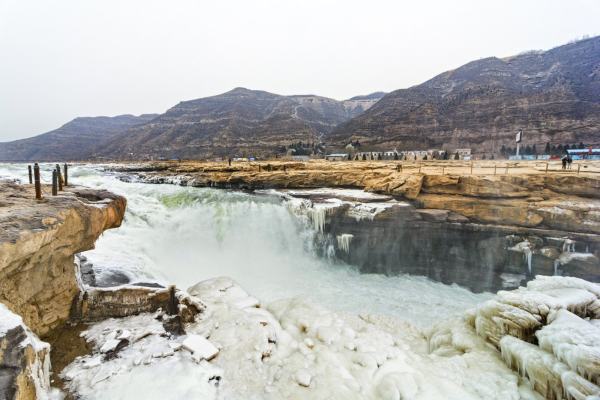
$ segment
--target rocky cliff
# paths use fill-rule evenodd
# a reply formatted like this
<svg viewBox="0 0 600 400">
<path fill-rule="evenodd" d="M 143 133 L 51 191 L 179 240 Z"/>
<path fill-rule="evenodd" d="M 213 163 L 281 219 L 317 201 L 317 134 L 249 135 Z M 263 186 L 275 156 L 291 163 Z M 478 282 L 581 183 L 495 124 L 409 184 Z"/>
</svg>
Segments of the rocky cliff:
<svg viewBox="0 0 600 400">
<path fill-rule="evenodd" d="M 457 69 L 443 73 L 420 85 L 391 92 L 366 112 L 336 128 L 327 138 L 329 143 L 340 147 L 355 139 L 372 148 L 404 150 L 438 148 L 472 148 L 475 153 L 498 155 L 503 145 L 514 148 L 515 132 L 521 128 L 524 132 L 524 145 L 536 145 L 539 152 L 547 144 L 600 144 L 600 36 L 544 51 L 530 52 L 507 58 L 491 57 L 471 62 Z"/>
<path fill-rule="evenodd" d="M 28 139 L 17 140 L 12 142 L 0 143 L 0 161 L 46 161 L 79 160 L 87 159 L 106 142 L 119 133 L 124 131 L 133 126 L 147 122 L 157 116 L 152 114 L 139 115 L 141 116 L 125 115 L 110 117 L 82 117 L 74 119 L 57 129 Z"/>
<path fill-rule="evenodd" d="M 0 303 L 0 398 L 4 400 L 32 400 L 38 398 L 45 399 L 44 395 L 50 392 L 49 370 L 50 366 L 50 346 L 46 343 L 40 341 L 34 333 L 30 331 L 19 316 L 13 313 Z"/>
<path fill-rule="evenodd" d="M 0 186 L 0 398 L 14 400 L 47 399 L 54 390 L 50 386 L 50 345 L 37 338 L 59 327 L 72 317 L 72 310 L 78 303 L 81 287 L 74 255 L 81 251 L 92 249 L 95 241 L 104 230 L 119 226 L 124 216 L 125 208 L 125 199 L 107 192 L 91 190 L 78 187 L 69 187 L 57 196 L 49 196 L 49 187 L 42 187 L 45 197 L 41 200 L 35 200 L 33 186 L 1 181 Z"/>
<path fill-rule="evenodd" d="M 79 291 L 75 272 L 74 255 L 79 252 L 92 249 L 96 240 L 104 230 L 120 226 L 125 210 L 125 199 L 105 191 L 96 191 L 75 187 L 69 187 L 57 197 L 46 195 L 42 201 L 35 201 L 34 191 L 32 185 L 20 185 L 2 182 L 0 194 L 0 300 L 13 312 L 21 316 L 27 326 L 39 335 L 44 335 L 67 320 L 74 300 Z"/>
</svg>

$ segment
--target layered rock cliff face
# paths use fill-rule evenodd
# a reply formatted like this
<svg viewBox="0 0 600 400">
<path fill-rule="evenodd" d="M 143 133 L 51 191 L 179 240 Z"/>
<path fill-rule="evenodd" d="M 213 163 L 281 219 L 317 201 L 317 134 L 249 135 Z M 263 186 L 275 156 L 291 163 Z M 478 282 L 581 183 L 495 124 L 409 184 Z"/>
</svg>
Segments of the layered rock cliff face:
<svg viewBox="0 0 600 400">
<path fill-rule="evenodd" d="M 446 283 L 457 283 L 478 291 L 490 291 L 517 286 L 538 274 L 575 276 L 594 281 L 600 280 L 600 180 L 596 175 L 538 171 L 534 168 L 519 174 L 471 175 L 468 170 L 441 175 L 438 167 L 419 173 L 417 168 L 400 167 L 395 163 L 371 163 L 355 162 L 333 163 L 273 163 L 257 165 L 241 164 L 180 163 L 134 166 L 123 169 L 136 172 L 147 182 L 244 189 L 337 188 L 355 188 L 383 194 L 384 200 L 367 202 L 363 199 L 349 199 L 326 190 L 301 194 L 297 189 L 289 195 L 308 199 L 302 212 L 308 215 L 321 235 L 319 239 L 323 255 L 334 256 L 359 267 L 362 271 L 388 274 L 409 273 L 427 276 Z M 334 207 L 328 199 L 337 199 Z"/>
<path fill-rule="evenodd" d="M 457 69 L 443 73 L 420 85 L 391 92 L 366 112 L 336 128 L 328 137 L 328 143 L 341 147 L 352 141 L 359 140 L 362 144 L 381 149 L 470 148 L 478 154 L 499 154 L 502 146 L 514 147 L 515 131 L 524 129 L 524 144 L 535 145 L 540 151 L 547 143 L 558 144 L 600 144 L 600 36 L 554 48 L 544 52 L 531 52 L 503 59 L 492 57 L 471 62 Z"/>
<path fill-rule="evenodd" d="M 52 391 L 50 387 L 50 345 L 37 337 L 45 335 L 70 319 L 73 305 L 77 303 L 81 289 L 74 256 L 77 252 L 92 249 L 95 241 L 104 230 L 119 226 L 124 216 L 125 208 L 125 199 L 107 192 L 74 187 L 69 187 L 58 196 L 48 196 L 48 187 L 42 187 L 45 197 L 41 200 L 35 200 L 33 186 L 0 181 L 0 398 L 13 400 L 46 399 Z"/>
<path fill-rule="evenodd" d="M 4 400 L 23 400 L 36 399 L 39 393 L 48 393 L 50 389 L 49 375 L 50 361 L 50 346 L 46 343 L 42 342 L 24 324 L 21 318 L 7 309 L 4 305 L 0 303 L 0 398 Z"/>
<path fill-rule="evenodd" d="M 55 197 L 47 195 L 40 201 L 35 200 L 33 186 L 2 183 L 0 194 L 0 301 L 12 311 L 22 317 L 26 325 L 38 335 L 43 335 L 68 320 L 72 303 L 79 291 L 75 273 L 74 254 L 93 248 L 96 240 L 104 230 L 119 226 L 123 218 L 126 204 L 124 198 L 107 192 L 70 187 Z"/>
</svg>

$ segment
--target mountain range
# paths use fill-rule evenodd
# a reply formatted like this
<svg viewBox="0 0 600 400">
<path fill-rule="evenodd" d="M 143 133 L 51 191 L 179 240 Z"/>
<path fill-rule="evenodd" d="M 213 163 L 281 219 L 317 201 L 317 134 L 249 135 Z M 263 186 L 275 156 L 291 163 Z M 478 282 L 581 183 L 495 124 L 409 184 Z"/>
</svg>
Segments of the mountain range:
<svg viewBox="0 0 600 400">
<path fill-rule="evenodd" d="M 358 141 L 363 149 L 382 150 L 442 149 L 471 148 L 474 153 L 482 155 L 498 155 L 503 147 L 514 146 L 515 131 L 523 130 L 524 144 L 542 147 L 547 144 L 600 144 L 600 36 L 564 45 L 547 51 L 532 51 L 508 58 L 490 57 L 471 62 L 454 70 L 445 72 L 419 85 L 389 93 L 378 92 L 341 101 L 314 95 L 284 96 L 262 91 L 237 88 L 219 95 L 181 102 L 162 114 L 128 115 L 78 118 L 53 131 L 31 138 L 0 144 L 0 161 L 112 159 L 142 159 L 154 157 L 202 158 L 252 155 L 267 156 L 284 153 L 288 148 L 300 142 L 335 151 Z"/>
<path fill-rule="evenodd" d="M 266 156 L 283 151 L 292 143 L 318 143 L 339 124 L 365 111 L 379 100 L 384 94 L 380 92 L 343 101 L 312 95 L 283 96 L 263 91 L 236 88 L 223 94 L 179 103 L 162 114 L 147 114 L 139 116 L 125 115 L 114 117 L 91 117 L 77 118 L 57 129 L 35 137 L 0 144 L 0 161 L 115 159 L 145 159 L 156 157 L 198 158 L 243 155 L 255 155 Z"/>
</svg>

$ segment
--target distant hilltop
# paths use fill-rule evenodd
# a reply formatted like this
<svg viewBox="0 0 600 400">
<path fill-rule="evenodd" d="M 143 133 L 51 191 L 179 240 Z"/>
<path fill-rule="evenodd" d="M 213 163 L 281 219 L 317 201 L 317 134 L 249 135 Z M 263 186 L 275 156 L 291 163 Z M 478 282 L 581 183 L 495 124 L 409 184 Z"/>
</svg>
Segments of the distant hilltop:
<svg viewBox="0 0 600 400">
<path fill-rule="evenodd" d="M 480 59 L 443 73 L 419 85 L 389 93 L 377 92 L 340 101 L 315 95 L 284 96 L 263 91 L 237 88 L 219 95 L 181 102 L 160 115 L 78 118 L 53 131 L 28 139 L 0 144 L 0 161 L 53 160 L 179 158 L 197 159 L 219 157 L 270 157 L 283 154 L 309 155 L 340 151 L 350 144 L 360 144 L 362 151 L 420 150 L 439 149 L 450 151 L 466 148 L 480 156 L 500 156 L 515 145 L 515 132 L 523 130 L 523 147 L 542 149 L 575 144 L 600 145 L 600 36 L 564 45 L 547 51 L 530 51 L 513 57 Z"/>
<path fill-rule="evenodd" d="M 330 145 L 339 146 L 356 141 L 370 148 L 381 149 L 444 149 L 471 148 L 474 153 L 485 155 L 500 155 L 503 147 L 515 147 L 515 132 L 523 129 L 523 146 L 535 146 L 543 150 L 547 145 L 600 144 L 600 36 L 564 45 L 548 51 L 536 51 L 502 59 L 493 57 L 477 60 L 451 71 L 445 72 L 422 84 L 406 89 L 397 90 L 388 94 L 365 112 L 337 127 L 327 138 Z"/>
</svg>

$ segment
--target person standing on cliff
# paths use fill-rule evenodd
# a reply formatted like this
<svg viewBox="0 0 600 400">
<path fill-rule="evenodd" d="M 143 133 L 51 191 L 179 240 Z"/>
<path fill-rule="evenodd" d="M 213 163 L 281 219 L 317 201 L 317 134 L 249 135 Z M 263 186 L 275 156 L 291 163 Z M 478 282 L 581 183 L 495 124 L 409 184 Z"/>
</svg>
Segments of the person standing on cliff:
<svg viewBox="0 0 600 400">
<path fill-rule="evenodd" d="M 567 155 L 563 156 L 561 160 L 562 162 L 562 169 L 565 170 L 566 170 L 567 160 L 567 156 L 565 156 Z"/>
<path fill-rule="evenodd" d="M 567 156 L 567 160 L 568 168 L 566 168 L 570 170 L 572 168 L 572 164 L 573 160 L 571 156 L 569 156 L 571 155 Z"/>
</svg>

